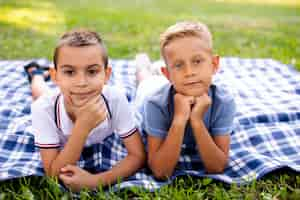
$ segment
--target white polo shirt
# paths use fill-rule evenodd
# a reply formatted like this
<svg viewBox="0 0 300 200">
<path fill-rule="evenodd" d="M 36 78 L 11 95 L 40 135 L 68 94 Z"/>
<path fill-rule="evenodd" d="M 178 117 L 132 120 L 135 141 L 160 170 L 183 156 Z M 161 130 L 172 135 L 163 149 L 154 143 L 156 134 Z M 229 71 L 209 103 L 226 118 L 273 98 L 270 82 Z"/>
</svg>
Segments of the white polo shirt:
<svg viewBox="0 0 300 200">
<path fill-rule="evenodd" d="M 63 96 L 56 92 L 50 95 L 46 94 L 41 96 L 31 105 L 32 124 L 33 132 L 35 139 L 35 145 L 41 148 L 58 148 L 64 146 L 70 135 L 74 124 L 69 117 L 65 109 Z M 115 87 L 105 85 L 101 95 L 103 96 L 109 113 L 107 118 L 90 132 L 86 142 L 85 146 L 89 146 L 96 143 L 101 143 L 105 138 L 114 133 L 118 134 L 122 138 L 126 138 L 135 132 L 136 128 L 128 101 L 124 94 Z"/>
</svg>

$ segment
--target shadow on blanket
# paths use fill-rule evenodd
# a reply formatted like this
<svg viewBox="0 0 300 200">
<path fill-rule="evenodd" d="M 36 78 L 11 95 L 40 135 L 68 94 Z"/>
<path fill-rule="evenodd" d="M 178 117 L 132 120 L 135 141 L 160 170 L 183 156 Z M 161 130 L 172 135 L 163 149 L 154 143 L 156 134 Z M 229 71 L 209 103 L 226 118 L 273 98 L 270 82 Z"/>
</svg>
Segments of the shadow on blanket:
<svg viewBox="0 0 300 200">
<path fill-rule="evenodd" d="M 160 182 L 154 179 L 145 168 L 122 182 L 118 187 L 121 188 L 133 186 L 138 186 L 153 190 L 171 182 L 176 177 L 182 175 L 191 175 L 201 177 L 209 177 L 229 183 L 245 184 L 252 180 L 257 179 L 274 170 L 287 167 L 300 173 L 300 74 L 291 67 L 270 59 L 252 59 L 224 58 L 221 62 L 221 70 L 215 78 L 214 82 L 229 87 L 235 97 L 237 104 L 237 112 L 235 120 L 235 130 L 232 136 L 229 166 L 225 170 L 224 174 L 205 174 L 197 155 L 181 156 L 177 169 L 169 181 Z M 5 180 L 32 175 L 43 176 L 43 171 L 38 150 L 34 146 L 34 139 L 31 133 L 31 124 L 30 113 L 31 95 L 29 86 L 22 66 L 30 61 L 0 61 L 0 129 L 1 133 L 0 144 L 0 180 Z M 78 164 L 83 167 L 93 172 L 99 172 L 109 169 L 126 155 L 126 151 L 117 135 L 112 135 L 105 140 L 104 144 L 98 144 L 84 150 Z M 125 90 L 129 101 L 135 97 L 135 69 L 130 61 L 124 60 L 112 60 L 113 73 L 109 84 L 118 85 Z"/>
</svg>

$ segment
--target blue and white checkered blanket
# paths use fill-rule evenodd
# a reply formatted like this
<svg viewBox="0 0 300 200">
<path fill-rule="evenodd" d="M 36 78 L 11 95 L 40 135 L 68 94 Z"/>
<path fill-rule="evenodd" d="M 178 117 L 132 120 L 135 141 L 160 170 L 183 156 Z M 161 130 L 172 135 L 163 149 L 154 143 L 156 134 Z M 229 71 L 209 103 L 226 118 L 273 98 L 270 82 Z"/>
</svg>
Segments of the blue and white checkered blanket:
<svg viewBox="0 0 300 200">
<path fill-rule="evenodd" d="M 255 59 L 223 58 L 221 62 L 221 69 L 214 79 L 215 83 L 228 86 L 234 95 L 237 103 L 237 112 L 235 120 L 235 131 L 232 135 L 229 166 L 225 169 L 224 174 L 205 174 L 202 164 L 198 160 L 198 155 L 181 156 L 175 172 L 169 181 L 156 181 L 148 170 L 144 169 L 120 183 L 119 188 L 138 186 L 152 190 L 170 182 L 176 177 L 182 175 L 192 175 L 202 177 L 209 177 L 229 183 L 243 184 L 261 177 L 267 173 L 279 168 L 288 167 L 300 173 L 300 74 L 291 67 L 270 59 Z M 31 94 L 27 78 L 22 66 L 30 61 L 0 61 L 0 180 L 4 180 L 32 175 L 43 175 L 42 166 L 38 150 L 34 146 L 34 139 L 31 133 L 31 123 L 30 114 Z M 104 144 L 95 145 L 86 149 L 82 154 L 82 158 L 79 165 L 93 172 L 108 170 L 126 155 L 126 151 L 120 140 L 115 134 L 106 139 Z M 135 69 L 131 61 L 125 60 L 112 60 L 113 72 L 110 82 L 123 88 L 129 100 L 133 99 L 135 95 Z"/>
</svg>

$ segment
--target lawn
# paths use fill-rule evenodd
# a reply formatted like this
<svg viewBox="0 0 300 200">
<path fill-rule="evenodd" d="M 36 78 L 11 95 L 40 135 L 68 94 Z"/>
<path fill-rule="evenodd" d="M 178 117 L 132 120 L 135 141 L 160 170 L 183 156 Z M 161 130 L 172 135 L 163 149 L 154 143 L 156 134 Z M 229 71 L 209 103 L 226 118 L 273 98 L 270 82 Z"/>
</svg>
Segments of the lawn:
<svg viewBox="0 0 300 200">
<path fill-rule="evenodd" d="M 118 2 L 107 0 L 92 0 L 86 1 L 56 0 L 52 1 L 42 0 L 29 0 L 25 1 L 11 0 L 0 0 L 0 59 L 16 59 L 46 57 L 50 59 L 57 39 L 64 31 L 77 27 L 86 27 L 97 31 L 103 35 L 109 48 L 109 53 L 112 58 L 133 58 L 135 54 L 142 51 L 147 53 L 154 59 L 159 59 L 159 34 L 168 26 L 176 21 L 185 19 L 200 20 L 208 24 L 214 35 L 214 45 L 217 53 L 223 56 L 236 56 L 246 58 L 273 58 L 288 64 L 293 64 L 300 71 L 300 28 L 300 2 L 296 0 L 287 0 L 282 3 L 277 0 L 266 0 L 264 4 L 257 0 L 238 1 L 234 0 L 201 1 L 197 0 L 183 1 L 173 1 L 145 0 L 135 1 L 125 0 Z"/>
<path fill-rule="evenodd" d="M 107 44 L 111 58 L 126 58 L 131 59 L 139 52 L 147 52 L 153 60 L 159 59 L 159 34 L 168 26 L 179 20 L 199 20 L 209 25 L 214 37 L 214 43 L 215 51 L 222 56 L 233 56 L 245 58 L 272 58 L 294 66 L 300 71 L 300 1 L 294 0 L 279 1 L 273 0 L 260 1 L 256 0 L 225 0 L 207 1 L 191 0 L 187 1 L 179 0 L 167 0 L 163 1 L 155 0 L 123 0 L 118 2 L 107 0 L 79 0 L 75 1 L 67 0 L 28 0 L 24 1 L 18 0 L 0 0 L 0 60 L 7 59 L 27 59 L 44 57 L 51 59 L 55 44 L 59 36 L 65 31 L 77 27 L 85 27 L 90 28 L 102 34 Z M 144 199 L 281 199 L 300 199 L 300 175 L 287 170 L 281 170 L 247 186 L 228 185 L 208 179 L 193 179 L 187 178 L 179 179 L 173 185 L 164 187 L 153 194 L 138 188 L 116 192 L 103 193 L 99 192 L 94 196 L 90 197 L 90 193 L 82 192 L 82 199 L 89 199 L 97 196 L 98 199 L 104 199 L 108 196 L 113 199 L 126 199 L 134 197 Z M 10 181 L 0 182 L 0 199 L 40 199 L 42 195 L 44 199 L 67 199 L 69 195 L 61 192 L 52 180 L 41 178 L 33 177 Z"/>
</svg>

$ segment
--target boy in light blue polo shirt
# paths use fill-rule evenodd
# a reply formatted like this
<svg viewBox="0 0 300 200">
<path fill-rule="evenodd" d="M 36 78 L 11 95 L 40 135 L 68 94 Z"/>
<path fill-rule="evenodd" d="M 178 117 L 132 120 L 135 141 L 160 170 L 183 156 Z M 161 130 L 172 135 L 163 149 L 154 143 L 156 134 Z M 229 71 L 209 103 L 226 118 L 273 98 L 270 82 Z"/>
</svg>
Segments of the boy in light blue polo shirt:
<svg viewBox="0 0 300 200">
<path fill-rule="evenodd" d="M 227 164 L 230 145 L 230 134 L 233 130 L 233 120 L 235 112 L 235 105 L 233 97 L 224 89 L 212 84 L 213 75 L 217 72 L 219 65 L 219 56 L 213 54 L 212 41 L 212 36 L 206 25 L 198 22 L 180 22 L 168 28 L 161 36 L 161 54 L 167 66 L 160 68 L 165 78 L 159 77 L 142 81 L 138 88 L 136 104 L 140 123 L 140 127 L 147 135 L 148 159 L 148 164 L 153 173 L 156 178 L 163 179 L 170 177 L 173 173 L 183 149 L 187 149 L 198 152 L 207 173 L 222 173 Z M 156 89 L 148 89 L 152 87 Z"/>
</svg>

